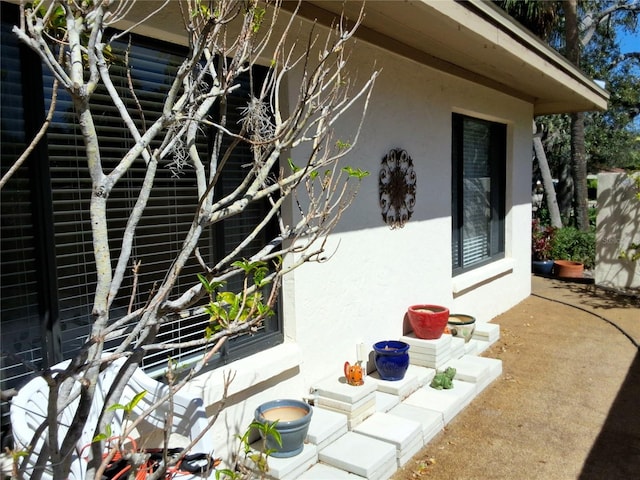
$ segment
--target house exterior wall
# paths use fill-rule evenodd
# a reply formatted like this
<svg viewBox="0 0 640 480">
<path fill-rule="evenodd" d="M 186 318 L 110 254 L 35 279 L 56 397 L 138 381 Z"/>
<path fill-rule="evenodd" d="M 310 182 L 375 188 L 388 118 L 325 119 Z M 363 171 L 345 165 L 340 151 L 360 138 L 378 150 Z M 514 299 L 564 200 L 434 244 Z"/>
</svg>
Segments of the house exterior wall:
<svg viewBox="0 0 640 480">
<path fill-rule="evenodd" d="M 432 303 L 446 305 L 454 312 L 472 314 L 481 322 L 488 322 L 530 295 L 530 219 L 531 131 L 532 106 L 523 101 L 437 71 L 360 41 L 351 55 L 349 69 L 363 82 L 374 69 L 382 69 L 375 86 L 357 146 L 344 163 L 371 172 L 362 182 L 358 196 L 328 240 L 326 247 L 328 262 L 306 264 L 285 276 L 282 292 L 285 344 L 223 368 L 240 374 L 231 403 L 223 413 L 223 423 L 239 430 L 249 422 L 256 406 L 265 400 L 283 396 L 310 397 L 314 382 L 331 375 L 340 376 L 344 361 L 357 361 L 357 344 L 363 343 L 368 352 L 375 341 L 397 338 L 403 334 L 403 317 L 409 304 Z M 452 276 L 451 253 L 451 117 L 454 112 L 508 124 L 507 157 L 505 258 L 457 277 Z M 383 221 L 378 199 L 378 174 L 383 156 L 394 148 L 404 148 L 412 158 L 417 176 L 417 201 L 412 217 L 403 228 L 392 230 Z M 192 386 L 212 409 L 220 395 L 220 371 L 202 375 Z M 335 140 L 350 141 L 359 121 L 359 110 L 355 107 L 336 127 Z M 219 453 L 226 448 L 225 430 L 214 429 L 213 436 Z M 297 96 L 297 80 L 293 74 L 289 79 L 291 103 Z"/>
<path fill-rule="evenodd" d="M 530 231 L 531 105 L 389 54 L 376 47 L 359 44 L 351 59 L 350 68 L 363 76 L 374 68 L 373 60 L 382 71 L 376 85 L 357 147 L 346 162 L 371 173 L 363 182 L 357 198 L 328 242 L 327 250 L 332 260 L 323 264 L 307 264 L 286 278 L 284 288 L 285 336 L 298 344 L 304 355 L 304 376 L 311 382 L 340 367 L 345 360 L 356 361 L 356 343 L 363 342 L 368 346 L 376 341 L 396 338 L 403 334 L 403 317 L 409 304 L 434 303 L 446 305 L 453 311 L 472 314 L 480 321 L 489 321 L 530 294 Z M 453 111 L 508 124 L 507 173 L 506 259 L 453 279 L 451 260 L 451 115 Z M 378 174 L 382 158 L 392 148 L 404 148 L 413 159 L 417 180 L 416 206 L 412 217 L 403 228 L 392 230 L 383 223 L 378 198 Z M 357 123 L 356 110 L 340 125 L 353 125 Z"/>
</svg>

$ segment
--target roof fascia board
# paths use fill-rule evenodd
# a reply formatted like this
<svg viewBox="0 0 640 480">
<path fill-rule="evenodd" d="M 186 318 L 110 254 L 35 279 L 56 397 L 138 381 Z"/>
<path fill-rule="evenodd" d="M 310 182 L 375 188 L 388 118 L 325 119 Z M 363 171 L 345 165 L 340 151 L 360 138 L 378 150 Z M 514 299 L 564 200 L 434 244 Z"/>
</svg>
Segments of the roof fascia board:
<svg viewBox="0 0 640 480">
<path fill-rule="evenodd" d="M 508 34 L 510 38 L 545 60 L 574 80 L 584 85 L 590 91 L 603 98 L 605 102 L 604 109 L 606 109 L 606 102 L 609 97 L 609 93 L 588 77 L 578 68 L 558 52 L 510 17 L 491 2 L 476 0 L 467 0 L 463 2 L 454 2 L 472 11 L 500 30 Z"/>
</svg>

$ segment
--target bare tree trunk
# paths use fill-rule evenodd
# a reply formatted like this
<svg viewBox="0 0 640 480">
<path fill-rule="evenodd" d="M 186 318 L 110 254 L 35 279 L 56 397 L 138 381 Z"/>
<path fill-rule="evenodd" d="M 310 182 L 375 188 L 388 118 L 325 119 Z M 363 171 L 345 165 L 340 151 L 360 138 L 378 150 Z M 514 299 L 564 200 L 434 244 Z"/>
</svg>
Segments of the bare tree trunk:
<svg viewBox="0 0 640 480">
<path fill-rule="evenodd" d="M 571 115 L 571 172 L 573 179 L 574 205 L 576 221 L 576 225 L 580 230 L 587 231 L 589 227 L 587 207 L 586 164 L 586 159 L 584 139 L 584 113 L 578 112 Z M 563 4 L 565 12 L 565 24 L 566 58 L 576 66 L 580 65 L 580 42 L 577 12 L 577 0 L 565 0 Z"/>
<path fill-rule="evenodd" d="M 563 224 L 567 224 L 572 215 L 573 201 L 573 182 L 570 165 L 566 163 L 559 164 L 558 181 L 558 186 L 557 195 L 559 208 Z"/>
<path fill-rule="evenodd" d="M 580 112 L 571 115 L 571 145 L 572 167 L 572 176 L 574 180 L 574 202 L 576 226 L 580 230 L 585 231 L 589 231 L 587 193 L 587 169 L 584 136 L 584 114 Z"/>
<path fill-rule="evenodd" d="M 552 177 L 545 152 L 541 140 L 541 132 L 538 132 L 535 122 L 533 122 L 533 141 L 534 149 L 542 177 L 547 202 L 547 206 L 549 210 L 551 224 L 553 227 L 560 228 L 562 227 L 562 223 L 555 190 Z"/>
</svg>

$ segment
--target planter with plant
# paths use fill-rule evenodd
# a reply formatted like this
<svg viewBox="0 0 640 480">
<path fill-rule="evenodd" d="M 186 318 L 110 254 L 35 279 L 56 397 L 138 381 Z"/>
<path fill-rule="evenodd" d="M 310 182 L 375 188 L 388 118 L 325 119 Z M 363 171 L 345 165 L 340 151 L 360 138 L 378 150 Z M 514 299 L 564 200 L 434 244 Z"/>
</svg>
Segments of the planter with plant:
<svg viewBox="0 0 640 480">
<path fill-rule="evenodd" d="M 547 275 L 551 274 L 553 265 L 552 248 L 556 230 L 553 226 L 543 226 L 537 218 L 532 221 L 532 272 L 538 274 Z"/>
<path fill-rule="evenodd" d="M 552 255 L 555 260 L 553 271 L 554 275 L 563 278 L 582 278 L 584 269 L 592 269 L 595 264 L 595 235 L 593 231 L 585 232 L 573 227 L 564 227 L 556 231 L 551 250 Z"/>
<path fill-rule="evenodd" d="M 264 429 L 258 429 L 266 444 L 270 456 L 278 458 L 286 458 L 294 456 L 302 452 L 313 412 L 312 407 L 304 401 L 292 399 L 278 399 L 263 403 L 255 410 L 255 421 L 259 424 L 272 427 L 278 434 L 265 434 Z"/>
</svg>

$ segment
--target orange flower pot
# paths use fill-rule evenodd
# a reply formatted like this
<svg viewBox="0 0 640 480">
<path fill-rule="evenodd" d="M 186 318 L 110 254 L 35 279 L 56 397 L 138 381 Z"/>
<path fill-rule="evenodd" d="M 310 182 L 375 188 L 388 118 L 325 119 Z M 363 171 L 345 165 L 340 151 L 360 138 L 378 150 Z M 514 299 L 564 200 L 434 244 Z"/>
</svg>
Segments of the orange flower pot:
<svg viewBox="0 0 640 480">
<path fill-rule="evenodd" d="M 555 260 L 553 268 L 554 275 L 561 278 L 583 278 L 584 270 L 584 265 L 579 262 L 570 261 L 566 260 Z"/>
</svg>

